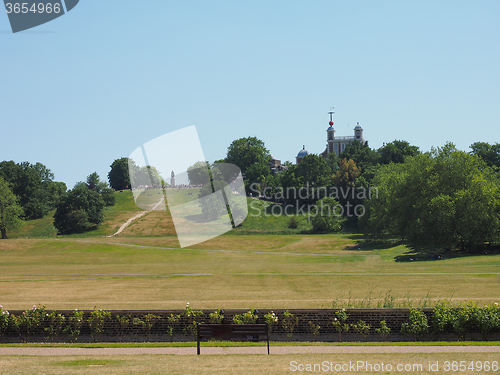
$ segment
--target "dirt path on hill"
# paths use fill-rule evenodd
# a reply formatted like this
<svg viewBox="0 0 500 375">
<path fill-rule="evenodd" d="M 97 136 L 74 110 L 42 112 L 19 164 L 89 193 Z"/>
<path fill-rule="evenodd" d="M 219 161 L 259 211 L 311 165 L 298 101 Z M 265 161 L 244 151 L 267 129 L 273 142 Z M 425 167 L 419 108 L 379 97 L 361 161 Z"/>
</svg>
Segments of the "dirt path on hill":
<svg viewBox="0 0 500 375">
<path fill-rule="evenodd" d="M 143 211 L 129 219 L 123 224 L 120 227 L 117 232 L 111 235 L 107 236 L 108 237 L 113 237 L 119 234 L 130 225 L 133 221 L 138 219 L 150 212 L 156 210 L 159 206 L 161 204 L 165 201 L 163 196 L 162 198 L 152 209 L 147 211 Z"/>
</svg>

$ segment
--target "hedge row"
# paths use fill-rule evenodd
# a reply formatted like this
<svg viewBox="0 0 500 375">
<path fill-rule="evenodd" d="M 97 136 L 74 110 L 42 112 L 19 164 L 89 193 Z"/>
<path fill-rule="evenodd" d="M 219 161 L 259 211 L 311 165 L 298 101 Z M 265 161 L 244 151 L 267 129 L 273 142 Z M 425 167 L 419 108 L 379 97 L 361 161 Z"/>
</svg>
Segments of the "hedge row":
<svg viewBox="0 0 500 375">
<path fill-rule="evenodd" d="M 226 310 L 204 311 L 192 309 L 188 304 L 184 310 L 120 311 L 109 311 L 97 309 L 87 311 L 79 310 L 49 311 L 43 306 L 33 306 L 31 310 L 9 312 L 0 306 L 0 340 L 18 337 L 22 342 L 35 341 L 102 341 L 103 337 L 108 341 L 162 341 L 167 340 L 186 341 L 194 339 L 197 323 L 268 323 L 272 339 L 278 339 L 307 341 L 321 339 L 325 341 L 340 341 L 344 340 L 373 341 L 412 339 L 416 341 L 423 339 L 435 339 L 452 334 L 459 340 L 465 340 L 467 334 L 475 334 L 476 338 L 488 340 L 500 333 L 500 308 L 497 304 L 481 306 L 471 302 L 454 305 L 445 301 L 439 301 L 433 309 L 351 309 L 279 310 L 275 312 L 268 310 Z"/>
</svg>

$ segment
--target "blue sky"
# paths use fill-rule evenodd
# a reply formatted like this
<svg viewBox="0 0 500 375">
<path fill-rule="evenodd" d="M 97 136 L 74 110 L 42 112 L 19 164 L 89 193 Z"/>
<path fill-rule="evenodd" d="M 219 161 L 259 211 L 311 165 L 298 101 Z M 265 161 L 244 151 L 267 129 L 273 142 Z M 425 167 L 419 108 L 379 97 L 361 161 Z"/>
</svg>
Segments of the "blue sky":
<svg viewBox="0 0 500 375">
<path fill-rule="evenodd" d="M 49 23 L 12 35 L 6 12 L 0 15 L 0 160 L 41 162 L 54 172 L 56 180 L 66 182 L 69 188 L 95 170 L 105 179 L 113 159 L 128 155 L 143 144 L 166 133 L 195 124 L 207 160 L 223 159 L 231 140 L 252 135 L 260 138 L 278 159 L 293 161 L 304 143 L 309 152 L 320 153 L 325 149 L 328 112 L 334 105 L 336 135 L 351 135 L 357 120 L 363 126 L 365 137 L 373 149 L 396 139 L 406 140 L 426 151 L 450 141 L 465 151 L 475 141 L 498 142 L 500 138 L 500 1 L 251 1 L 108 1 L 82 0 L 71 12 Z"/>
</svg>

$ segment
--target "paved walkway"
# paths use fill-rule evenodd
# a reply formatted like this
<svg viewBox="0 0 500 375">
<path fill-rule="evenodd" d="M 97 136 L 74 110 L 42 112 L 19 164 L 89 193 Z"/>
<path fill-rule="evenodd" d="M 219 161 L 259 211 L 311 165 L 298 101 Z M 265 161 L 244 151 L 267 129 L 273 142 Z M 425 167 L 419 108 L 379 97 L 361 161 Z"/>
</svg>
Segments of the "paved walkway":
<svg viewBox="0 0 500 375">
<path fill-rule="evenodd" d="M 310 353 L 319 354 L 328 354 L 332 353 L 345 354 L 393 353 L 500 353 L 500 346 L 270 346 L 270 354 L 306 354 Z M 114 355 L 159 354 L 170 355 L 196 355 L 196 347 L 161 347 L 154 348 L 142 347 L 136 348 L 62 348 L 52 347 L 48 348 L 34 347 L 0 347 L 0 355 L 57 356 L 72 356 L 83 355 L 87 356 Z M 202 343 L 201 352 L 204 355 L 246 354 L 267 354 L 267 346 L 255 347 L 203 347 Z"/>
</svg>

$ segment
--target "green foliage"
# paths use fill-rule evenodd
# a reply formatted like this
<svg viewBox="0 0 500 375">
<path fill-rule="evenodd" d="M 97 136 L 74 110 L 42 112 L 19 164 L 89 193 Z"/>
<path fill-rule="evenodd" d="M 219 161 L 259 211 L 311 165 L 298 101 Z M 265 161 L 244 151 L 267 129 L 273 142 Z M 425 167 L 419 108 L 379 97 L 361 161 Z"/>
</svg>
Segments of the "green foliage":
<svg viewBox="0 0 500 375">
<path fill-rule="evenodd" d="M 264 142 L 255 137 L 239 138 L 232 142 L 227 151 L 225 162 L 237 165 L 241 170 L 245 178 L 245 186 L 247 190 L 252 183 L 257 183 L 261 177 L 264 177 L 270 174 L 269 165 L 270 159 L 269 150 L 266 149 Z"/>
<path fill-rule="evenodd" d="M 482 335 L 484 340 L 489 340 L 491 333 L 496 330 L 499 330 L 500 326 L 500 308 L 497 303 L 493 305 L 487 305 L 483 307 L 478 308 L 475 312 L 475 322 L 480 331 Z"/>
<path fill-rule="evenodd" d="M 268 326 L 268 331 L 271 332 L 272 332 L 274 325 L 278 323 L 278 318 L 274 312 L 272 311 L 264 315 L 264 319 Z"/>
<path fill-rule="evenodd" d="M 207 161 L 199 161 L 194 164 L 187 169 L 188 178 L 191 185 L 204 185 L 210 183 L 211 178 L 210 165 Z"/>
<path fill-rule="evenodd" d="M 89 317 L 87 321 L 89 325 L 94 342 L 99 342 L 101 336 L 104 331 L 104 325 L 106 321 L 111 318 L 111 312 L 103 310 L 94 308 Z"/>
<path fill-rule="evenodd" d="M 147 333 L 147 341 L 150 341 L 150 337 L 151 331 L 157 320 L 161 319 L 161 317 L 153 314 L 146 314 L 141 321 L 139 319 L 139 323 Z"/>
<path fill-rule="evenodd" d="M 80 233 L 84 231 L 89 230 L 102 223 L 104 216 L 103 210 L 104 208 L 104 202 L 97 192 L 82 185 L 79 185 L 69 192 L 61 201 L 57 207 L 54 217 L 54 224 L 59 234 Z"/>
<path fill-rule="evenodd" d="M 441 333 L 452 327 L 453 318 L 454 310 L 451 305 L 448 301 L 438 301 L 435 306 L 433 312 L 432 320 L 431 321 L 431 326 L 432 330 L 436 335 L 437 339 Z"/>
<path fill-rule="evenodd" d="M 203 315 L 203 311 L 199 310 L 193 310 L 189 305 L 189 303 L 187 303 L 185 310 L 182 315 L 182 316 L 186 322 L 186 326 L 184 329 L 184 331 L 192 335 L 196 335 L 197 333 L 197 324 L 202 323 L 204 322 L 200 320 L 202 315 Z"/>
<path fill-rule="evenodd" d="M 314 341 L 316 341 L 319 334 L 320 328 L 321 328 L 320 325 L 317 325 L 311 321 L 309 321 L 309 328 L 314 338 Z"/>
<path fill-rule="evenodd" d="M 476 314 L 478 310 L 478 306 L 473 302 L 468 302 L 458 307 L 454 308 L 451 319 L 452 326 L 455 333 L 458 337 L 458 340 L 465 340 L 465 336 L 475 324 Z"/>
<path fill-rule="evenodd" d="M 236 324 L 254 324 L 257 322 L 258 316 L 254 309 L 252 309 L 242 314 L 235 314 L 233 318 L 233 322 Z"/>
<path fill-rule="evenodd" d="M 32 164 L 25 162 L 17 164 L 13 161 L 4 161 L 0 163 L 0 175 L 10 186 L 14 195 L 19 196 L 19 204 L 23 210 L 23 218 L 29 220 L 41 218 L 54 208 L 58 201 L 61 195 L 65 193 L 67 186 L 63 183 L 56 183 L 53 181 L 54 175 L 47 167 L 40 163 Z"/>
<path fill-rule="evenodd" d="M 415 341 L 418 341 L 420 337 L 424 334 L 428 332 L 429 328 L 427 316 L 420 309 L 410 308 L 409 321 L 403 323 L 401 331 L 402 333 L 409 334 L 413 336 Z"/>
<path fill-rule="evenodd" d="M 10 315 L 9 311 L 5 310 L 3 310 L 3 306 L 0 305 L 0 342 L 2 338 L 4 333 L 7 329 L 9 327 L 11 318 Z"/>
<path fill-rule="evenodd" d="M 385 320 L 381 320 L 383 321 L 380 321 L 380 328 L 376 328 L 375 331 L 378 334 L 384 339 L 389 335 L 391 330 L 387 325 Z"/>
<path fill-rule="evenodd" d="M 23 213 L 22 209 L 18 203 L 18 198 L 13 194 L 5 180 L 0 175 L 0 231 L 2 239 L 7 239 L 7 230 L 17 229 L 21 224 L 21 217 Z"/>
<path fill-rule="evenodd" d="M 111 169 L 108 174 L 108 178 L 109 184 L 113 189 L 118 190 L 123 190 L 131 187 L 129 169 L 129 158 L 123 156 L 122 158 L 114 160 L 110 167 Z M 135 163 L 130 159 L 132 166 L 135 166 Z"/>
<path fill-rule="evenodd" d="M 361 320 L 354 324 L 352 324 L 353 329 L 357 332 L 361 334 L 362 336 L 366 338 L 369 334 L 371 327 L 371 325 L 367 324 L 365 321 Z"/>
<path fill-rule="evenodd" d="M 492 145 L 485 142 L 476 142 L 469 147 L 472 149 L 471 154 L 476 155 L 480 157 L 485 161 L 488 166 L 498 168 L 500 167 L 500 144 L 496 143 Z"/>
<path fill-rule="evenodd" d="M 371 166 L 376 165 L 380 163 L 380 156 L 378 152 L 370 148 L 367 141 L 365 143 L 357 142 L 352 142 L 347 145 L 344 150 L 339 156 L 340 159 L 350 159 L 354 160 L 355 164 L 363 170 Z"/>
<path fill-rule="evenodd" d="M 222 309 L 218 309 L 213 312 L 209 314 L 210 322 L 213 324 L 220 324 L 223 322 L 224 318 L 224 312 Z"/>
<path fill-rule="evenodd" d="M 339 341 L 342 341 L 342 332 L 346 333 L 350 330 L 350 325 L 347 323 L 348 315 L 345 309 L 342 309 L 335 312 L 335 317 L 333 321 L 332 320 L 332 324 L 337 331 L 339 335 Z"/>
<path fill-rule="evenodd" d="M 46 339 L 50 339 L 53 342 L 55 338 L 62 332 L 65 326 L 66 318 L 63 314 L 52 311 L 46 314 L 45 320 L 48 322 L 48 326 L 44 327 L 45 332 L 50 336 Z"/>
<path fill-rule="evenodd" d="M 338 202 L 332 198 L 326 197 L 316 202 L 316 209 L 315 216 L 313 216 L 311 221 L 312 225 L 314 231 L 319 232 L 339 232 L 342 228 L 342 224 L 344 220 L 341 215 L 342 208 Z M 313 210 L 311 212 L 315 213 Z"/>
<path fill-rule="evenodd" d="M 68 319 L 68 325 L 64 328 L 64 333 L 68 334 L 70 339 L 70 342 L 76 342 L 81 332 L 81 328 L 84 322 L 84 312 L 80 310 L 75 309 L 72 314 Z"/>
<path fill-rule="evenodd" d="M 395 140 L 379 149 L 378 152 L 380 155 L 380 164 L 403 163 L 406 157 L 411 156 L 417 156 L 420 152 L 418 146 L 412 146 L 406 141 Z"/>
<path fill-rule="evenodd" d="M 170 315 L 166 317 L 167 323 L 168 321 L 167 330 L 168 335 L 169 333 L 170 339 L 172 339 L 173 333 L 174 323 L 176 323 L 181 319 L 181 315 L 175 315 L 171 313 Z"/>
<path fill-rule="evenodd" d="M 28 342 L 31 336 L 36 329 L 41 326 L 44 320 L 45 316 L 45 308 L 43 305 L 42 307 L 34 305 L 31 310 L 26 310 L 20 315 L 16 317 L 15 327 L 18 328 L 21 339 L 24 342 Z"/>
<path fill-rule="evenodd" d="M 298 323 L 299 319 L 295 315 L 291 313 L 288 310 L 283 313 L 282 324 L 282 326 L 288 338 L 291 339 L 293 335 L 293 332 L 295 327 Z"/>
<path fill-rule="evenodd" d="M 292 215 L 289 220 L 288 227 L 288 228 L 293 229 L 297 229 L 299 225 L 299 221 L 297 217 L 298 216 Z"/>
<path fill-rule="evenodd" d="M 129 325 L 132 318 L 130 314 L 126 315 L 116 315 L 116 319 L 118 323 L 119 327 L 119 336 L 120 342 L 122 341 L 124 334 L 125 330 Z"/>
<path fill-rule="evenodd" d="M 431 246 L 440 249 L 470 248 L 499 240 L 500 230 L 500 190 L 495 178 L 491 171 L 480 158 L 458 150 L 450 143 L 444 147 L 415 157 L 408 157 L 404 164 L 390 164 L 380 168 L 374 180 L 379 192 L 377 199 L 371 199 L 367 205 L 369 214 L 368 223 L 370 231 L 377 235 L 387 234 L 402 239 L 410 246 L 419 247 Z"/>
</svg>

